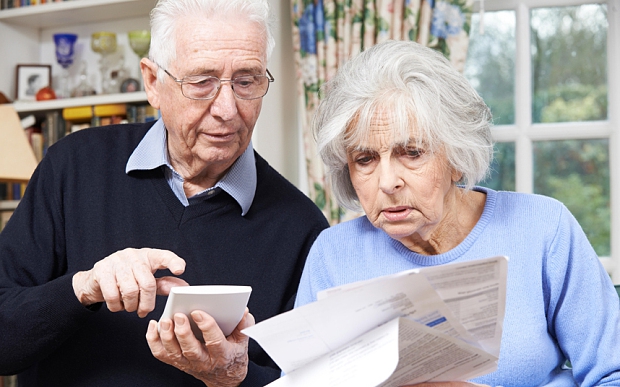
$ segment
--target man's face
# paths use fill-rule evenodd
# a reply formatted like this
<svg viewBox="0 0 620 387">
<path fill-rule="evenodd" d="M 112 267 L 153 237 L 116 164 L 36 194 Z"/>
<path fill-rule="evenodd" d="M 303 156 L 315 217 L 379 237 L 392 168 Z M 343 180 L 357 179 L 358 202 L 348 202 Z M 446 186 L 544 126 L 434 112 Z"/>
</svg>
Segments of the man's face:
<svg viewBox="0 0 620 387">
<path fill-rule="evenodd" d="M 234 95 L 230 82 L 224 82 L 215 98 L 210 100 L 192 100 L 183 96 L 180 85 L 168 77 L 164 83 L 157 82 L 157 100 L 161 114 L 168 131 L 168 147 L 173 167 L 187 179 L 206 177 L 210 179 L 219 179 L 248 146 L 261 109 L 262 98 L 251 100 L 241 100 Z M 224 79 L 250 74 L 266 74 L 266 48 L 262 38 L 265 34 L 257 25 L 246 21 L 226 19 L 215 19 L 207 20 L 203 17 L 187 17 L 176 22 L 177 58 L 167 69 L 177 80 L 192 75 L 209 75 Z"/>
</svg>

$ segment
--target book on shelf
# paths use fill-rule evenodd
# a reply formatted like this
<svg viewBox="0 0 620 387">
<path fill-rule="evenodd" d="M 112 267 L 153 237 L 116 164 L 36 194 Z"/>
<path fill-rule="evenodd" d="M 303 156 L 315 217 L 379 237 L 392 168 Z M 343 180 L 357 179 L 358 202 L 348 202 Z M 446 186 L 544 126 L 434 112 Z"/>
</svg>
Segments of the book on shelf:
<svg viewBox="0 0 620 387">
<path fill-rule="evenodd" d="M 36 129 L 36 128 L 28 132 L 30 144 L 33 149 L 37 162 L 41 161 L 43 157 L 44 145 L 44 138 L 40 128 Z"/>
<path fill-rule="evenodd" d="M 48 148 L 61 138 L 65 136 L 67 131 L 67 124 L 60 111 L 51 111 L 45 114 L 45 119 L 42 124 L 43 142 L 43 153 L 44 155 Z"/>
<path fill-rule="evenodd" d="M 1 0 L 2 2 L 2 9 L 6 9 L 17 8 L 20 6 L 21 2 L 20 0 Z"/>
<path fill-rule="evenodd" d="M 64 108 L 62 111 L 62 117 L 67 123 L 68 132 L 73 132 L 90 127 L 111 125 L 112 124 L 149 122 L 159 119 L 160 115 L 159 111 L 147 103 L 141 104 L 130 103 L 132 104 L 107 104 Z"/>
<path fill-rule="evenodd" d="M 0 184 L 0 202 L 9 201 L 19 201 L 23 196 L 27 183 L 9 183 L 5 182 Z M 0 205 L 0 211 L 2 208 Z"/>
<path fill-rule="evenodd" d="M 69 1 L 67 0 L 0 0 L 0 10 L 32 6 L 54 2 Z"/>
<path fill-rule="evenodd" d="M 25 117 L 21 120 L 22 127 L 24 128 L 25 134 L 34 152 L 37 162 L 40 162 L 43 156 L 44 140 L 42 130 L 42 119 L 37 119 L 34 115 L 30 115 Z"/>
<path fill-rule="evenodd" d="M 127 121 L 130 123 L 138 123 L 149 122 L 154 121 L 160 118 L 160 112 L 147 103 L 148 104 L 127 104 Z"/>
<path fill-rule="evenodd" d="M 90 120 L 93 116 L 93 110 L 92 106 L 79 106 L 77 107 L 70 107 L 62 109 L 62 115 L 65 120 L 72 121 L 83 121 Z"/>
<path fill-rule="evenodd" d="M 93 122 L 94 119 L 99 118 L 99 119 L 107 117 L 121 117 L 122 120 L 126 115 L 126 104 L 104 104 L 102 105 L 70 107 L 62 109 L 62 115 L 65 120 L 75 123 Z"/>
<path fill-rule="evenodd" d="M 19 202 L 14 200 L 0 200 L 0 232 L 6 224 L 13 213 Z"/>
<path fill-rule="evenodd" d="M 13 212 L 13 210 L 0 210 L 0 231 L 2 231 L 7 223 Z"/>
<path fill-rule="evenodd" d="M 84 106 L 65 108 L 62 111 L 62 116 L 66 123 L 68 133 L 70 133 L 90 127 L 102 126 L 126 122 L 126 114 L 127 109 L 125 104 L 102 104 L 104 105 Z"/>
<path fill-rule="evenodd" d="M 17 387 L 17 377 L 13 375 L 14 376 L 0 376 L 0 387 Z"/>
<path fill-rule="evenodd" d="M 106 104 L 104 105 L 95 105 L 93 108 L 93 115 L 99 117 L 123 116 L 127 115 L 126 114 L 126 104 Z"/>
</svg>

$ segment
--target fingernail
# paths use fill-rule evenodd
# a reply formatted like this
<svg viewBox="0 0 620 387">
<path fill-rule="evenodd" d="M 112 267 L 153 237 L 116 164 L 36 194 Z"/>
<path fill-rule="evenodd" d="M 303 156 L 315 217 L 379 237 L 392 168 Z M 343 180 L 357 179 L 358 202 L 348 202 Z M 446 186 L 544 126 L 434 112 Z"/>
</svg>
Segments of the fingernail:
<svg viewBox="0 0 620 387">
<path fill-rule="evenodd" d="M 184 320 L 181 316 L 175 315 L 174 318 L 175 324 L 181 326 L 179 325 L 183 325 L 184 321 Z"/>
<path fill-rule="evenodd" d="M 195 322 L 202 322 L 203 320 L 203 318 L 201 314 L 199 313 L 192 313 L 192 318 L 193 318 Z"/>
<path fill-rule="evenodd" d="M 171 329 L 171 322 L 170 324 L 169 320 L 163 320 L 161 321 L 160 322 L 160 326 L 162 330 L 167 331 Z"/>
</svg>

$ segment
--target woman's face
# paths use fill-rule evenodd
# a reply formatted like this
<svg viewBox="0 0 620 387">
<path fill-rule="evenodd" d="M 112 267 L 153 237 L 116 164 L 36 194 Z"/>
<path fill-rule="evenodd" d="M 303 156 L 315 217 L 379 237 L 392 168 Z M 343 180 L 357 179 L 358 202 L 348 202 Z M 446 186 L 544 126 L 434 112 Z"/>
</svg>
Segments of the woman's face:
<svg viewBox="0 0 620 387">
<path fill-rule="evenodd" d="M 456 189 L 453 183 L 460 177 L 458 173 L 453 173 L 448 166 L 445 155 L 439 152 L 432 154 L 423 147 L 417 147 L 413 132 L 408 144 L 395 144 L 392 132 L 392 120 L 379 113 L 372 121 L 368 138 L 364 143 L 356 144 L 348 150 L 348 164 L 351 180 L 363 208 L 368 218 L 374 226 L 383 230 L 389 235 L 411 249 L 412 245 L 426 242 L 439 236 L 434 233 L 449 212 L 453 202 L 450 193 Z"/>
</svg>

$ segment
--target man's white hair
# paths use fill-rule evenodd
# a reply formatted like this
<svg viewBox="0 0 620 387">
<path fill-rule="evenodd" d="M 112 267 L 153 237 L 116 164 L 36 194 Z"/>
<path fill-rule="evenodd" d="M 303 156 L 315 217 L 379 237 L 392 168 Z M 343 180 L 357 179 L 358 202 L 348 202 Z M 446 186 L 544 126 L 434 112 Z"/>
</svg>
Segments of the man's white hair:
<svg viewBox="0 0 620 387">
<path fill-rule="evenodd" d="M 179 21 L 188 16 L 204 16 L 205 20 L 225 18 L 250 21 L 259 25 L 263 31 L 263 39 L 266 50 L 264 60 L 267 61 L 273 50 L 275 43 L 272 31 L 274 21 L 269 4 L 267 0 L 159 0 L 150 15 L 151 33 L 151 44 L 149 54 L 149 58 L 163 68 L 167 68 L 176 59 L 176 30 Z M 159 68 L 158 79 L 164 79 L 163 69 Z"/>
</svg>

